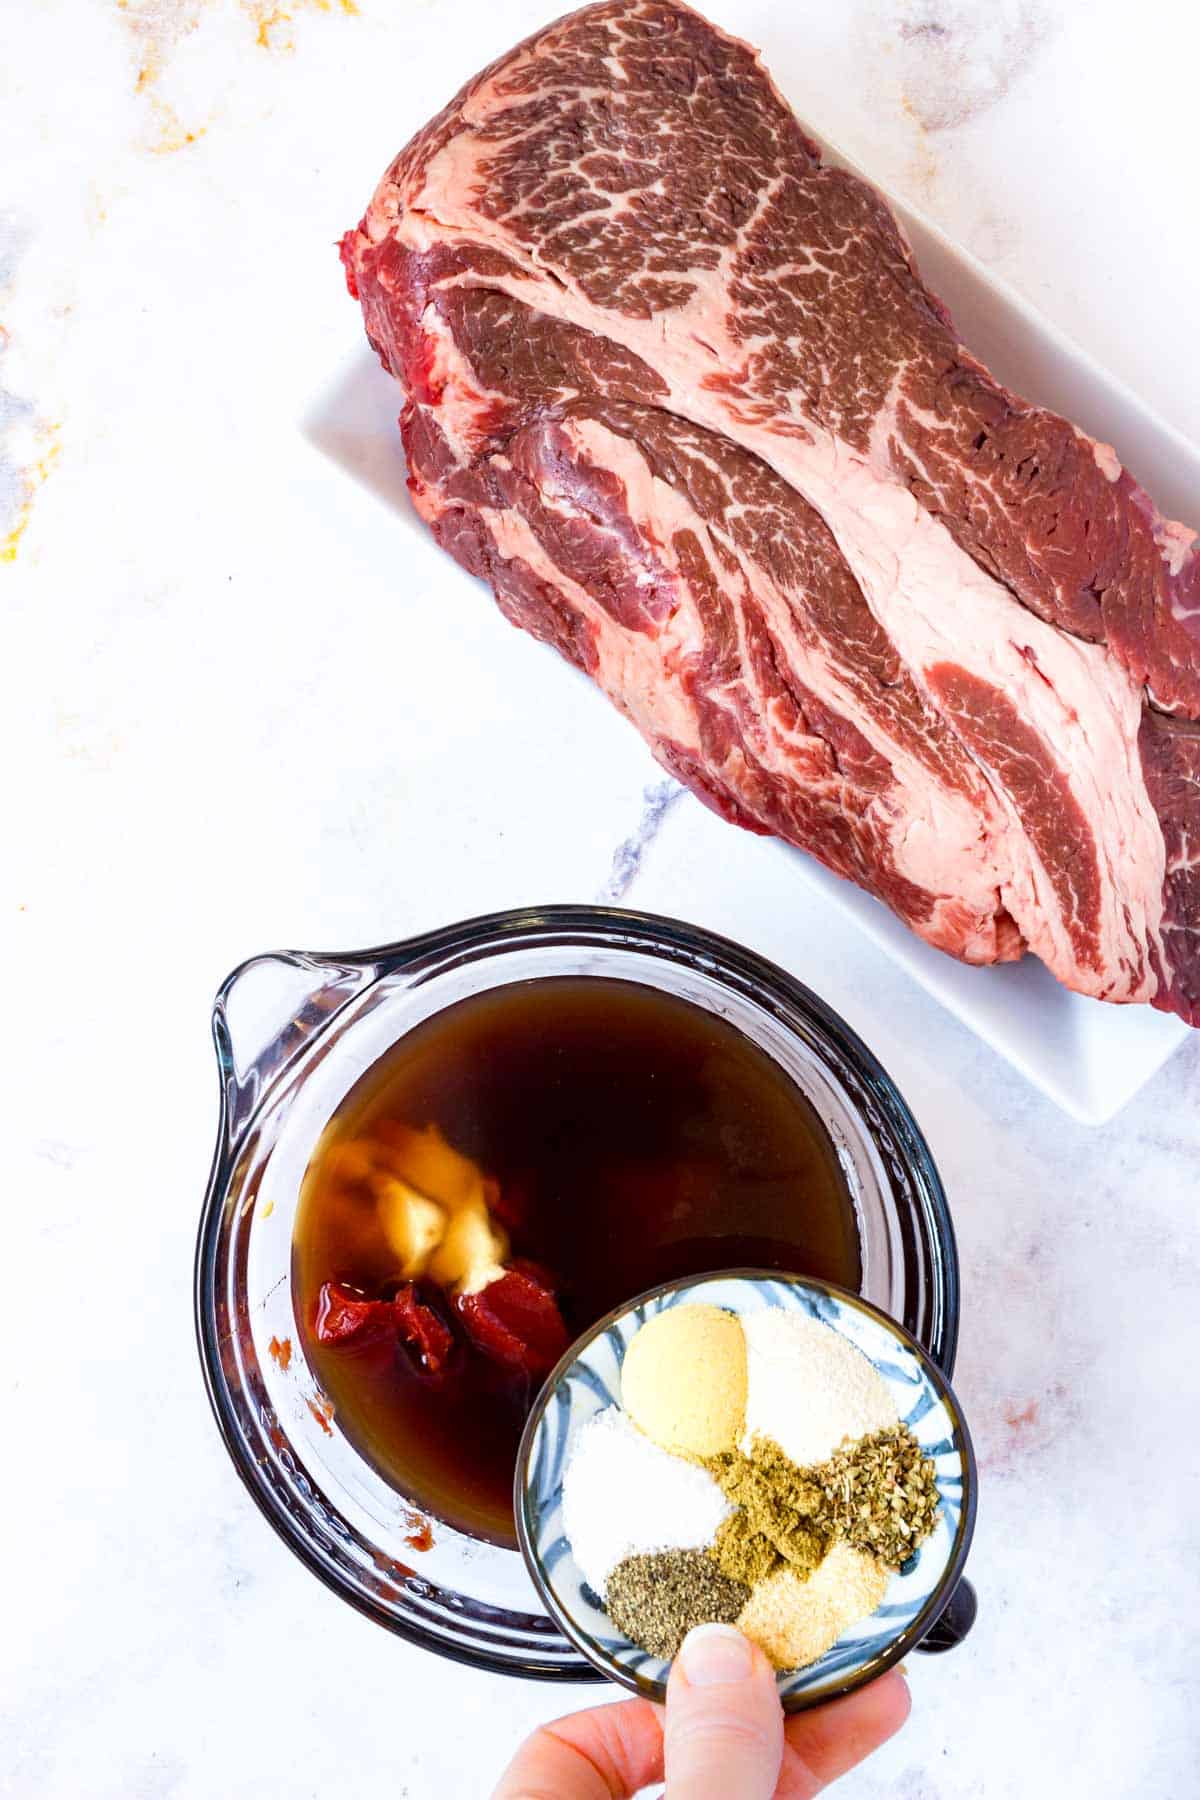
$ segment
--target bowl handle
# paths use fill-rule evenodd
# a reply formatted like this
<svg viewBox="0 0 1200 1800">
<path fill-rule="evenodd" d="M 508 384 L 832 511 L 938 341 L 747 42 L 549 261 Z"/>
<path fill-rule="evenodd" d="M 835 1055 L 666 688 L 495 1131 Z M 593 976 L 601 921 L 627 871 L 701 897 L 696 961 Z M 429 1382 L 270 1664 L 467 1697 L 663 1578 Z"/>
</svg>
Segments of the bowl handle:
<svg viewBox="0 0 1200 1800">
<path fill-rule="evenodd" d="M 964 1578 L 959 1580 L 940 1615 L 916 1647 L 919 1652 L 938 1654 L 954 1648 L 967 1636 L 975 1622 L 977 1614 L 977 1596 L 972 1584 Z"/>
<path fill-rule="evenodd" d="M 226 1143 L 232 1145 L 275 1079 L 300 1051 L 345 1005 L 378 977 L 380 970 L 375 962 L 343 960 L 298 952 L 285 951 L 257 956 L 240 965 L 222 984 L 213 1009 L 213 1032 L 222 1083 Z"/>
</svg>

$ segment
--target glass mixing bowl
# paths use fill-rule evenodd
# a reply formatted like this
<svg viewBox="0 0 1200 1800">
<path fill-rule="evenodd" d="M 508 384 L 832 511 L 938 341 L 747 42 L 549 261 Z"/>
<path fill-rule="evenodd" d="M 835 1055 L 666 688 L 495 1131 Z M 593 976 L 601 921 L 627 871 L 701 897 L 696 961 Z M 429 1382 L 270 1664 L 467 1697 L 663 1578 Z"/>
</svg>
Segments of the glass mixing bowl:
<svg viewBox="0 0 1200 1800">
<path fill-rule="evenodd" d="M 418 1023 L 462 998 L 505 984 L 567 974 L 617 978 L 667 991 L 724 1017 L 775 1058 L 807 1095 L 832 1136 L 860 1225 L 863 1295 L 904 1324 L 950 1375 L 958 1331 L 959 1287 L 956 1251 L 945 1195 L 928 1147 L 899 1092 L 865 1045 L 820 999 L 783 971 L 735 944 L 677 921 L 610 909 L 554 907 L 495 914 L 356 955 L 282 953 L 254 958 L 232 973 L 217 995 L 213 1025 L 221 1082 L 220 1130 L 196 1248 L 196 1318 L 201 1359 L 216 1419 L 239 1474 L 271 1524 L 313 1572 L 358 1609 L 403 1637 L 451 1658 L 505 1674 L 576 1681 L 598 1678 L 543 1611 L 519 1553 L 472 1540 L 434 1522 L 432 1548 L 412 1507 L 357 1453 L 324 1403 L 297 1330 L 291 1286 L 292 1233 L 302 1178 L 322 1130 L 351 1087 L 388 1047 Z"/>
</svg>

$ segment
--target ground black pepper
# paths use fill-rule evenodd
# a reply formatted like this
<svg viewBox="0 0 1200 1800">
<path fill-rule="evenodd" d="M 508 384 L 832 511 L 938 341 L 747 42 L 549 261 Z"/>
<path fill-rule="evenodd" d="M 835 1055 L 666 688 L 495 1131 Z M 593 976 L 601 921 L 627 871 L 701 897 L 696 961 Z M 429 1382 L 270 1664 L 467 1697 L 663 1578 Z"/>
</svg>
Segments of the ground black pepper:
<svg viewBox="0 0 1200 1800">
<path fill-rule="evenodd" d="M 747 1585 L 724 1575 L 709 1552 L 698 1550 L 672 1550 L 628 1557 L 612 1571 L 607 1584 L 606 1608 L 615 1625 L 627 1637 L 654 1656 L 672 1659 L 689 1631 L 696 1625 L 713 1622 L 734 1624 L 751 1593 Z"/>
</svg>

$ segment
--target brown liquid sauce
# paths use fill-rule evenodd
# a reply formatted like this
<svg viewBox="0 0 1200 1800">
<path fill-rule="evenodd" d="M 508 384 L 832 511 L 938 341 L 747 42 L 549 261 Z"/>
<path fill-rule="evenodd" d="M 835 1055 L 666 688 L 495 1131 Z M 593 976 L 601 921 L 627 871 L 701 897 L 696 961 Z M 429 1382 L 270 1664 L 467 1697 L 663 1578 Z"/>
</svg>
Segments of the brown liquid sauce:
<svg viewBox="0 0 1200 1800">
<path fill-rule="evenodd" d="M 663 1280 L 743 1265 L 821 1276 L 856 1290 L 860 1279 L 859 1241 L 852 1205 L 828 1135 L 806 1098 L 775 1062 L 729 1024 L 693 1004 L 636 984 L 602 978 L 563 977 L 516 984 L 462 1001 L 412 1030 L 363 1076 L 327 1128 L 306 1174 L 294 1234 L 294 1280 L 298 1323 L 304 1348 L 345 1435 L 398 1491 L 465 1533 L 513 1545 L 511 1490 L 517 1445 L 539 1381 L 504 1368 L 463 1342 L 436 1381 L 394 1342 L 324 1346 L 314 1334 L 321 1285 L 341 1281 L 372 1296 L 396 1291 L 397 1263 L 372 1209 L 335 1171 L 338 1151 L 389 1120 L 419 1129 L 434 1123 L 452 1148 L 475 1161 L 515 1204 L 510 1256 L 533 1259 L 550 1270 L 566 1327 L 573 1338 L 605 1312 Z"/>
</svg>

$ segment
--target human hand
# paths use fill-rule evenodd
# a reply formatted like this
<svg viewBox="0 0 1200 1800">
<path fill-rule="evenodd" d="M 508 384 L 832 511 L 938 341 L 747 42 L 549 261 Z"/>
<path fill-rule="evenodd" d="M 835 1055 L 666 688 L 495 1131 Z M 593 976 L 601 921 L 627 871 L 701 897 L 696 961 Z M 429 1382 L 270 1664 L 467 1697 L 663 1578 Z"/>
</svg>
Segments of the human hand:
<svg viewBox="0 0 1200 1800">
<path fill-rule="evenodd" d="M 648 1702 L 633 1700 L 591 1709 L 542 1727 L 523 1745 L 495 1791 L 493 1800 L 628 1800 L 653 1783 L 666 1779 L 666 1800 L 807 1800 L 865 1758 L 904 1724 L 911 1703 L 900 1673 L 889 1673 L 845 1699 L 784 1719 L 767 1658 L 730 1626 L 704 1626 L 690 1634 L 671 1669 L 665 1713 Z"/>
</svg>

